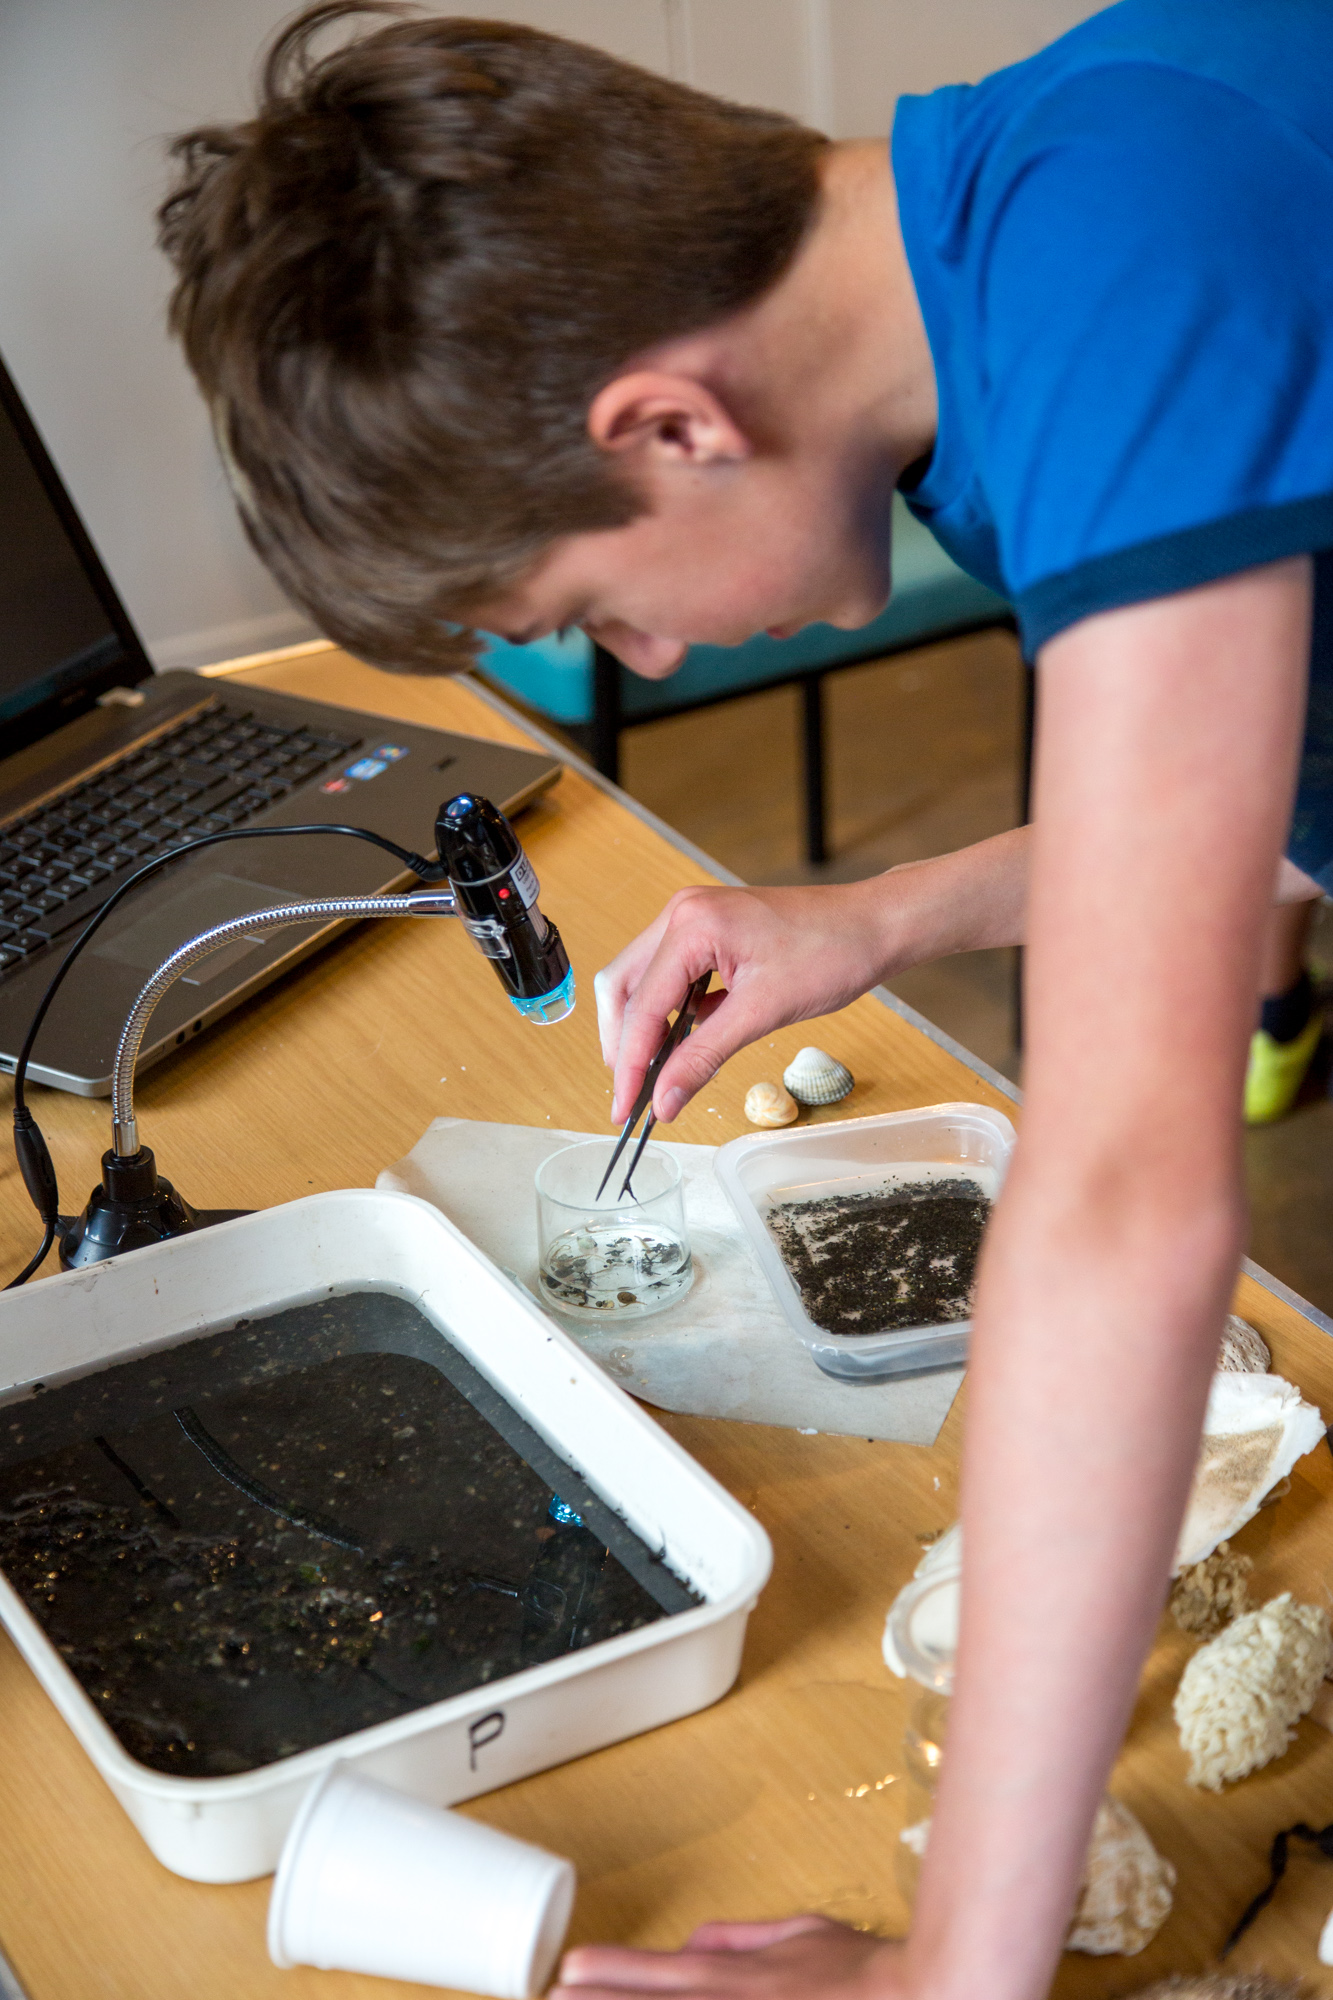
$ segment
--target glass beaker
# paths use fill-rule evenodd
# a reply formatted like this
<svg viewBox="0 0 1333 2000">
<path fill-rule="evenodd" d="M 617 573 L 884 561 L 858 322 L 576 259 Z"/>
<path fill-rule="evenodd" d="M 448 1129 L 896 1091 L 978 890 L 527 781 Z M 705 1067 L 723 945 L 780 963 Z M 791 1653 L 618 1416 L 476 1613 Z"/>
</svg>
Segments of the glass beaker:
<svg viewBox="0 0 1333 2000">
<path fill-rule="evenodd" d="M 678 1162 L 660 1147 L 648 1144 L 634 1168 L 631 1194 L 620 1195 L 632 1146 L 623 1153 L 600 1199 L 596 1193 L 617 1142 L 611 1138 L 577 1142 L 555 1153 L 536 1171 L 539 1283 L 544 1299 L 560 1312 L 588 1319 L 637 1318 L 658 1312 L 683 1297 L 693 1281 L 691 1252 L 684 1216 L 682 1174 Z"/>
<path fill-rule="evenodd" d="M 900 1838 L 895 1860 L 899 1885 L 909 1902 L 914 1901 L 936 1782 L 943 1759 L 958 1632 L 961 1562 L 922 1575 L 902 1591 L 892 1608 L 889 1621 L 893 1644 L 907 1673 L 920 1689 L 910 1712 L 903 1739 L 904 1762 L 910 1782 L 906 1802 L 908 1824 Z"/>
</svg>

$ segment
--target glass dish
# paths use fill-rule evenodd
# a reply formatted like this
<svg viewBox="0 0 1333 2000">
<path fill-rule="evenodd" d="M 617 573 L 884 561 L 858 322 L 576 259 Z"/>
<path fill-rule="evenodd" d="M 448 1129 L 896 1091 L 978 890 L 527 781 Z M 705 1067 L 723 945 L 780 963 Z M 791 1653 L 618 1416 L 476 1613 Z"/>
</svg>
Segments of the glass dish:
<svg viewBox="0 0 1333 2000">
<path fill-rule="evenodd" d="M 675 1303 L 689 1291 L 693 1278 L 691 1251 L 684 1216 L 682 1176 L 678 1162 L 660 1147 L 648 1144 L 634 1168 L 631 1195 L 620 1195 L 631 1148 L 625 1150 L 600 1198 L 597 1191 L 617 1142 L 614 1138 L 576 1142 L 546 1159 L 536 1173 L 539 1281 L 542 1298 L 559 1312 L 590 1320 L 643 1318 Z"/>
</svg>

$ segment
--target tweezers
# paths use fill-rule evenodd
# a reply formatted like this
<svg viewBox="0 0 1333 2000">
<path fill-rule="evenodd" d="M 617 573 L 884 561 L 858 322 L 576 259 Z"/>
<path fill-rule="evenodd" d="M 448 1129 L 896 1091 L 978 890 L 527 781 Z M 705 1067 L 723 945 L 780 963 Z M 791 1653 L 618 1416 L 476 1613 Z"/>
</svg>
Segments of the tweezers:
<svg viewBox="0 0 1333 2000">
<path fill-rule="evenodd" d="M 645 1074 L 642 1085 L 607 1167 L 594 1199 L 599 1200 L 630 1138 L 636 1123 L 647 1109 L 648 1115 L 629 1164 L 617 1200 L 632 1196 L 632 1176 L 656 1122 L 651 1103 L 657 1082 L 668 1060 L 692 1030 L 700 1004 L 708 988 L 712 972 L 706 972 L 691 984 L 674 1022 L 667 1031 Z"/>
</svg>

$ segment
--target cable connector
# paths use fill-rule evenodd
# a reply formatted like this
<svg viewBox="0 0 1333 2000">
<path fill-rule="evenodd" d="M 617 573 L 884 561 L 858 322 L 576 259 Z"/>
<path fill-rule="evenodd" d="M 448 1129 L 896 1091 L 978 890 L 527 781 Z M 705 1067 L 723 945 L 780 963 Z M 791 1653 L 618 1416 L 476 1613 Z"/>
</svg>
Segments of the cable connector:
<svg viewBox="0 0 1333 2000">
<path fill-rule="evenodd" d="M 426 884 L 434 884 L 447 879 L 446 869 L 440 861 L 430 861 L 418 854 L 408 853 L 405 858 L 412 871 Z"/>
<path fill-rule="evenodd" d="M 44 1224 L 54 1228 L 57 1222 L 58 1186 L 54 1165 L 45 1140 L 31 1113 L 25 1108 L 16 1108 L 14 1114 L 14 1146 L 21 1174 L 30 1197 Z"/>
</svg>

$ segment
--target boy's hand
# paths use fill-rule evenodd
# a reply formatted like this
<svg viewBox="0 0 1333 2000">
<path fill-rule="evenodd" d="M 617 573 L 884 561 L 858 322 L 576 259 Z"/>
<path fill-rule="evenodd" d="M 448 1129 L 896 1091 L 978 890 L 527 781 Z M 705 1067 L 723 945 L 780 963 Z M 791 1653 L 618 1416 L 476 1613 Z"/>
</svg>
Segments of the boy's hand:
<svg viewBox="0 0 1333 2000">
<path fill-rule="evenodd" d="M 567 1953 L 550 2000 L 619 2000 L 643 1995 L 698 1996 L 698 2000 L 898 2000 L 909 1992 L 902 1978 L 903 1948 L 814 1914 L 768 1923 L 712 1923 L 700 1927 L 679 1952 L 656 1952 L 609 1946 L 585 1946 Z"/>
<path fill-rule="evenodd" d="M 882 914 L 869 892 L 878 885 L 864 884 L 752 890 L 699 887 L 677 892 L 655 922 L 595 978 L 603 1057 L 615 1070 L 612 1122 L 626 1117 L 671 1016 L 692 980 L 711 969 L 717 976 L 693 1032 L 670 1059 L 658 1083 L 653 1104 L 659 1119 L 668 1123 L 733 1053 L 779 1026 L 835 1011 L 874 985 L 881 976 L 886 951 L 881 938 Z"/>
<path fill-rule="evenodd" d="M 935 860 L 900 866 L 879 877 L 851 884 L 763 889 L 689 888 L 676 893 L 662 914 L 594 980 L 603 1055 L 615 1072 L 612 1121 L 626 1118 L 668 1022 L 693 980 L 708 970 L 717 974 L 715 989 L 703 1003 L 695 1030 L 673 1055 L 657 1084 L 653 1105 L 659 1119 L 668 1123 L 731 1055 L 776 1028 L 833 1012 L 906 967 L 954 952 L 1021 941 L 1029 829 L 1020 828 Z"/>
</svg>

